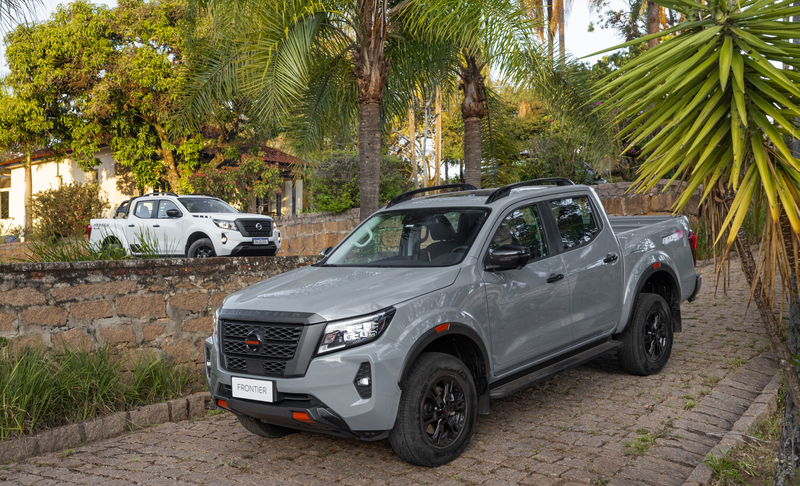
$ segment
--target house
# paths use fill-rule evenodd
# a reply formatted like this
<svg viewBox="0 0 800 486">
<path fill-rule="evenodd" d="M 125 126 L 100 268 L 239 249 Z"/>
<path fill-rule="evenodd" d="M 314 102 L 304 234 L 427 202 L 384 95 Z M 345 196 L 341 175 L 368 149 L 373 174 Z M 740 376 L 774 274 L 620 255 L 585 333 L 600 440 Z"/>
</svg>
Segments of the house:
<svg viewBox="0 0 800 486">
<path fill-rule="evenodd" d="M 70 158 L 69 152 L 60 156 L 48 149 L 37 151 L 32 156 L 32 194 L 65 184 L 97 181 L 106 193 L 111 204 L 111 208 L 106 216 L 112 217 L 116 208 L 125 200 L 140 193 L 133 180 L 128 169 L 115 161 L 109 147 L 103 147 L 94 156 L 100 160 L 100 165 L 93 171 L 86 173 Z M 0 226 L 12 224 L 22 224 L 25 213 L 25 174 L 26 156 L 0 162 Z M 282 193 L 267 201 L 259 201 L 259 210 L 265 214 L 280 215 L 296 214 L 301 212 L 304 206 L 303 181 L 293 177 L 290 166 L 297 161 L 293 157 L 277 149 L 265 148 L 264 160 L 276 163 L 281 167 L 284 184 Z"/>
</svg>

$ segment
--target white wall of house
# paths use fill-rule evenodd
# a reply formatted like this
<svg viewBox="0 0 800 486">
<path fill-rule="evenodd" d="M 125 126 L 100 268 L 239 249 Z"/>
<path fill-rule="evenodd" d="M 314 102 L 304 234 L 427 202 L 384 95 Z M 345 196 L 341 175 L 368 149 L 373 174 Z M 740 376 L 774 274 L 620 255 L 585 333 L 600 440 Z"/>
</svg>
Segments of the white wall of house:
<svg viewBox="0 0 800 486">
<path fill-rule="evenodd" d="M 66 158 L 59 161 L 53 161 L 41 163 L 34 162 L 32 166 L 32 186 L 33 194 L 45 190 L 59 187 L 64 184 L 88 182 L 87 174 L 81 170 L 73 160 Z M 97 180 L 109 199 L 111 207 L 106 216 L 113 216 L 115 210 L 122 201 L 129 199 L 131 195 L 122 193 L 117 187 L 114 161 L 109 148 L 103 148 L 95 155 L 101 162 L 97 169 Z M 11 170 L 11 184 L 9 190 L 9 218 L 13 224 L 22 224 L 24 214 L 25 167 L 18 167 Z M 6 222 L 10 220 L 0 220 Z"/>
</svg>

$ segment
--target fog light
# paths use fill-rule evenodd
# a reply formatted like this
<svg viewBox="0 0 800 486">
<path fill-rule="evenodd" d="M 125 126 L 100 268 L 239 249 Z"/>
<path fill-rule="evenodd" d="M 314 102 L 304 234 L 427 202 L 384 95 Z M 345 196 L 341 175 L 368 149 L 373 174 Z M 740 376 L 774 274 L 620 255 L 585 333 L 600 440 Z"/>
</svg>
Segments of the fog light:
<svg viewBox="0 0 800 486">
<path fill-rule="evenodd" d="M 224 234 L 222 234 L 221 239 L 222 244 L 226 244 L 228 240 L 226 235 Z"/>
<path fill-rule="evenodd" d="M 210 361 L 206 361 L 206 366 L 210 368 L 212 365 L 211 361 L 209 360 Z"/>
<path fill-rule="evenodd" d="M 354 384 L 357 392 L 362 399 L 368 399 L 372 397 L 371 376 L 371 366 L 369 362 L 362 362 L 358 370 L 354 380 Z"/>
</svg>

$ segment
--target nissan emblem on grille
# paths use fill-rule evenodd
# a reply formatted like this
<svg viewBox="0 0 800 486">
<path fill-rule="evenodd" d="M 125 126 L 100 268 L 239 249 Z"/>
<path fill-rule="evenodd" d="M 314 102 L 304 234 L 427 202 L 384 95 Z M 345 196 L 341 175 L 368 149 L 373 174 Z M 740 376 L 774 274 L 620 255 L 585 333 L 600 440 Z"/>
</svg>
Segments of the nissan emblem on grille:
<svg viewBox="0 0 800 486">
<path fill-rule="evenodd" d="M 263 229 L 262 224 L 260 223 L 256 223 L 255 227 L 257 231 L 258 229 L 259 231 Z"/>
<path fill-rule="evenodd" d="M 257 352 L 258 349 L 261 343 L 260 337 L 256 334 L 251 332 L 245 339 L 245 343 L 248 349 L 252 352 Z"/>
</svg>

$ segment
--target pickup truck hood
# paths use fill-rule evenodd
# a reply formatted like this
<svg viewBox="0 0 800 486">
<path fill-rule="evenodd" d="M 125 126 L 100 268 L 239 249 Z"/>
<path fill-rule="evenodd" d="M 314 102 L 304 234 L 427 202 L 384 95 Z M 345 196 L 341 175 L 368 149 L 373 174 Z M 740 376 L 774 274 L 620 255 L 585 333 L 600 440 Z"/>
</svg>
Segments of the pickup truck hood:
<svg viewBox="0 0 800 486">
<path fill-rule="evenodd" d="M 459 266 L 431 268 L 393 268 L 313 267 L 309 266 L 273 277 L 230 295 L 222 304 L 225 309 L 315 313 L 329 321 L 367 314 L 442 288 L 452 285 L 460 271 Z"/>
<path fill-rule="evenodd" d="M 207 213 L 192 213 L 192 217 L 198 217 L 202 218 L 223 220 L 232 221 L 239 219 L 255 219 L 272 220 L 272 217 L 257 214 L 243 213 Z"/>
</svg>

